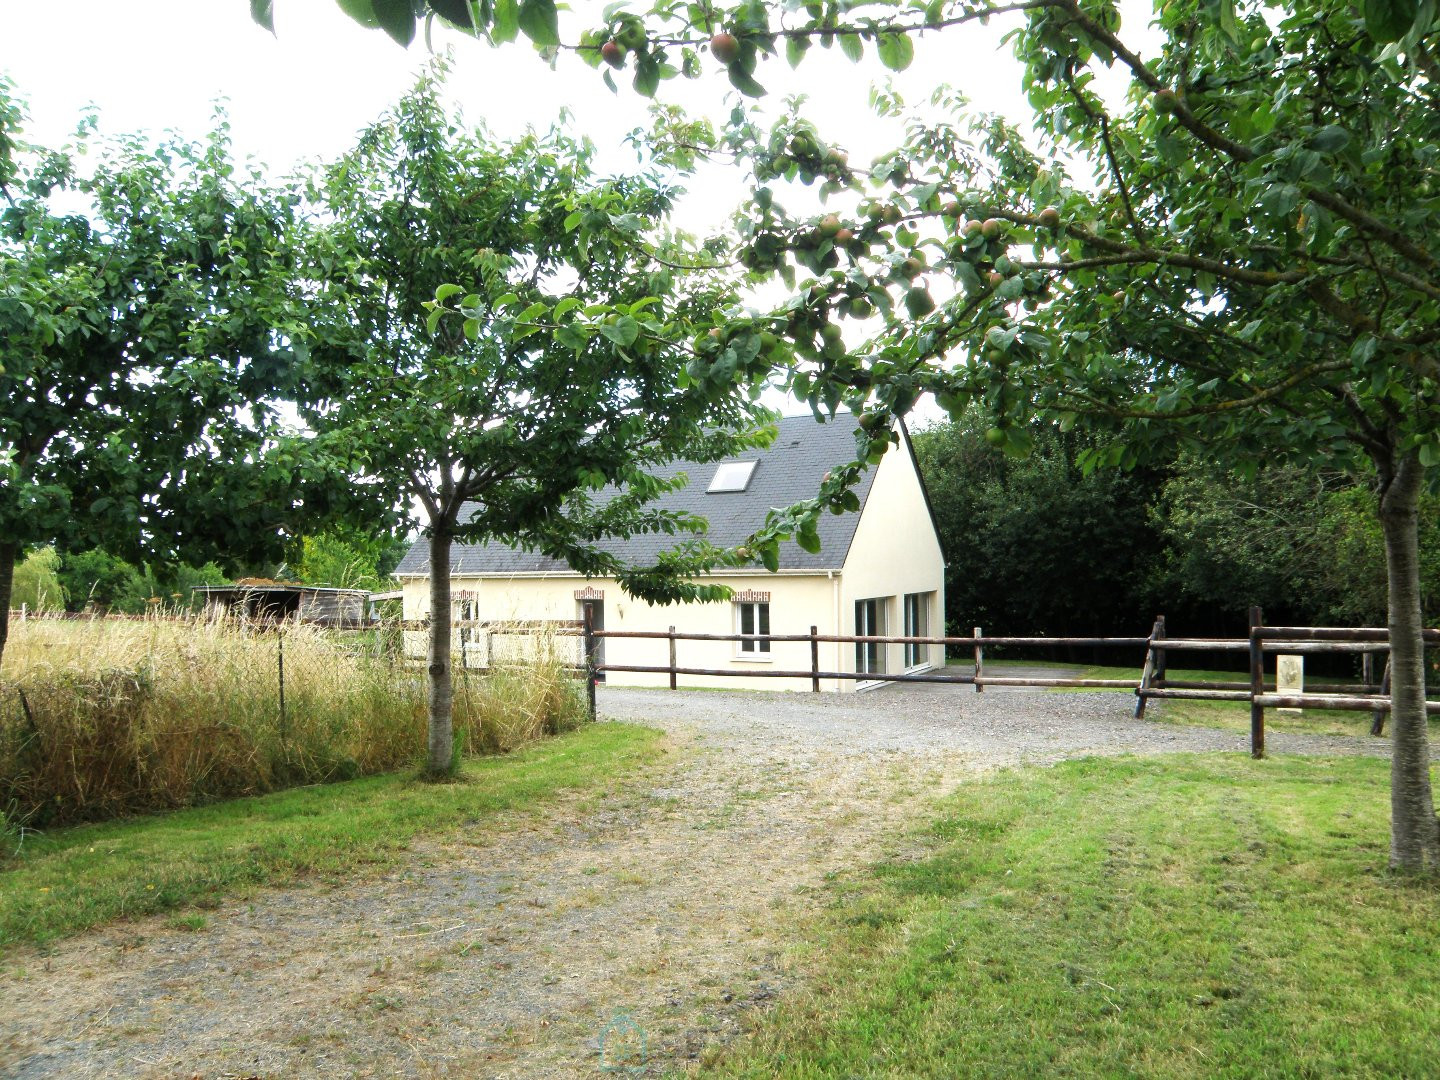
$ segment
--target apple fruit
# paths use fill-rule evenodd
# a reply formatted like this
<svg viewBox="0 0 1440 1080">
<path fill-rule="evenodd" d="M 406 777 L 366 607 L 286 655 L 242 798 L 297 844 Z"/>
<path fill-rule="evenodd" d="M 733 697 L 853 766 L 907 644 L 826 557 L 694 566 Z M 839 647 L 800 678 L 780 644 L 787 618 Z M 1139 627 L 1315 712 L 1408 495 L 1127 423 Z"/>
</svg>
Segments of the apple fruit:
<svg viewBox="0 0 1440 1080">
<path fill-rule="evenodd" d="M 910 289 L 906 294 L 904 301 L 907 313 L 913 318 L 920 319 L 935 311 L 935 302 L 927 289 L 918 286 Z"/>
<path fill-rule="evenodd" d="M 740 55 L 740 42 L 733 34 L 726 32 L 721 32 L 715 34 L 710 40 L 711 51 L 717 60 L 726 65 L 734 63 Z"/>
<path fill-rule="evenodd" d="M 626 49 L 615 40 L 611 39 L 602 44 L 600 51 L 602 57 L 607 64 L 614 68 L 624 67 L 626 55 Z"/>
</svg>

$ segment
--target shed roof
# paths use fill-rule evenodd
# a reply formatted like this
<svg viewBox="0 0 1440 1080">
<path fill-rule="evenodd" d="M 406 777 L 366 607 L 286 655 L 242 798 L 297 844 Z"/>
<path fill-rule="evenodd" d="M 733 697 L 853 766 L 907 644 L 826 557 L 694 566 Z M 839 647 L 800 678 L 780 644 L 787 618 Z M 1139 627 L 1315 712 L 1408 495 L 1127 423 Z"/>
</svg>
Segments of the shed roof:
<svg viewBox="0 0 1440 1080">
<path fill-rule="evenodd" d="M 855 426 L 847 415 L 823 424 L 808 415 L 781 419 L 774 443 L 767 449 L 756 449 L 716 463 L 677 461 L 655 471 L 666 477 L 684 471 L 690 482 L 678 491 L 666 493 L 653 503 L 658 508 L 695 514 L 709 520 L 708 538 L 719 547 L 740 545 L 763 523 L 767 511 L 815 497 L 826 471 L 856 460 Z M 453 576 L 502 576 L 541 572 L 568 572 L 565 562 L 498 543 L 456 544 L 450 549 Z M 842 568 L 859 520 L 860 513 L 824 514 L 819 522 L 820 550 L 810 554 L 790 540 L 780 547 L 781 570 L 824 571 Z M 601 546 L 631 565 L 647 565 L 677 540 L 667 535 L 648 534 L 603 542 Z M 706 492 L 716 471 L 726 461 L 756 461 L 745 490 Z M 396 569 L 397 577 L 429 575 L 428 539 L 422 538 L 414 544 Z M 855 490 L 863 509 L 873 483 L 874 469 L 865 472 Z"/>
<path fill-rule="evenodd" d="M 366 597 L 370 595 L 368 590 L 318 586 L 296 583 L 267 582 L 253 584 L 239 583 L 223 585 L 199 585 L 191 587 L 191 591 L 198 594 L 215 597 L 264 594 L 293 594 L 338 595 Z"/>
</svg>

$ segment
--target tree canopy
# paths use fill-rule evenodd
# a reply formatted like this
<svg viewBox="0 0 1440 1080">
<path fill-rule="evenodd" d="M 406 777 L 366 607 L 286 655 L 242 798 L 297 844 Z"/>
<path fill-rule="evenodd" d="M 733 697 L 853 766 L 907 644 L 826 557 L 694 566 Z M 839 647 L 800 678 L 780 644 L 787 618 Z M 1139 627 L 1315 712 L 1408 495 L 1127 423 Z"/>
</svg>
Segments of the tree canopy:
<svg viewBox="0 0 1440 1080">
<path fill-rule="evenodd" d="M 321 211 L 310 246 L 314 312 L 308 345 L 318 374 L 303 411 L 321 440 L 346 457 L 365 462 L 361 482 L 398 500 L 419 502 L 430 543 L 431 611 L 450 611 L 449 548 L 454 539 L 510 543 L 564 559 L 582 573 L 616 577 L 629 592 L 657 601 L 716 597 L 722 590 L 693 580 L 692 574 L 734 557 L 703 542 L 704 520 L 652 508 L 653 497 L 686 478 L 660 479 L 650 469 L 675 458 L 714 459 L 764 437 L 768 415 L 753 404 L 768 372 L 747 383 L 741 365 L 696 372 L 694 337 L 707 341 L 734 300 L 733 282 L 707 267 L 712 258 L 663 230 L 673 193 L 653 176 L 601 177 L 591 167 L 592 149 L 557 130 L 499 145 L 445 112 L 434 73 L 361 137 L 354 151 L 313 177 L 311 193 Z M 431 772 L 450 769 L 448 618 L 431 619 Z M 653 566 L 626 566 L 602 541 L 639 532 L 662 532 L 688 537 Z"/>
<path fill-rule="evenodd" d="M 54 543 L 73 552 L 103 544 L 115 557 L 199 562 L 279 553 L 281 526 L 298 505 L 310 469 L 278 436 L 275 402 L 292 394 L 297 378 L 288 338 L 296 327 L 292 230 L 293 202 L 232 161 L 224 122 L 201 144 L 173 138 L 157 144 L 136 137 L 97 141 L 91 119 L 83 123 L 75 145 L 54 151 L 23 140 L 24 110 L 8 84 L 0 86 L 0 477 L 0 652 L 3 648 L 13 563 L 30 547 Z"/>
</svg>

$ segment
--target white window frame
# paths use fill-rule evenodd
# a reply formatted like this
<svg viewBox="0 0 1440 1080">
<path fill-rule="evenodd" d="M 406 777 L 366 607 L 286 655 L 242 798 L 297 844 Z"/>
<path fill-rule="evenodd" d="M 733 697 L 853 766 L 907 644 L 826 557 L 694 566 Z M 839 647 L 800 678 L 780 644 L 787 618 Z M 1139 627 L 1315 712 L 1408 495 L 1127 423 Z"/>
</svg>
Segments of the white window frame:
<svg viewBox="0 0 1440 1080">
<path fill-rule="evenodd" d="M 906 593 L 902 598 L 904 637 L 929 637 L 930 593 Z M 903 646 L 904 666 L 907 672 L 923 669 L 929 666 L 929 645 L 907 643 Z"/>
<path fill-rule="evenodd" d="M 773 633 L 769 601 L 736 601 L 734 605 L 735 634 L 769 634 Z M 735 659 L 749 662 L 772 663 L 771 641 L 743 640 L 735 642 Z M 751 628 L 745 629 L 745 616 L 748 608 Z"/>
<path fill-rule="evenodd" d="M 889 613 L 888 597 L 871 597 L 855 600 L 855 636 L 885 637 Z M 857 673 L 874 676 L 874 682 L 884 681 L 888 666 L 888 646 L 880 643 L 864 643 L 856 642 L 855 669 Z M 861 605 L 874 605 L 875 625 L 866 627 L 861 617 Z M 873 654 L 877 667 L 870 667 L 869 654 Z"/>
<path fill-rule="evenodd" d="M 742 493 L 747 490 L 759 460 L 740 461 L 723 462 L 717 466 L 706 493 Z"/>
</svg>

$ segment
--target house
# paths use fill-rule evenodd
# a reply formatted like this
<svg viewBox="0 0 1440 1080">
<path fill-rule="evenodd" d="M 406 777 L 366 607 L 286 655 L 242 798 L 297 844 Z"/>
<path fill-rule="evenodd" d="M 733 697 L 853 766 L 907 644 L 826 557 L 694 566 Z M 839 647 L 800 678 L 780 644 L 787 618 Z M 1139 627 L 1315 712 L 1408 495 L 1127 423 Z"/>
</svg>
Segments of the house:
<svg viewBox="0 0 1440 1080">
<path fill-rule="evenodd" d="M 856 490 L 862 507 L 857 513 L 823 516 L 818 553 L 808 553 L 792 542 L 783 545 L 778 573 L 763 568 L 727 570 L 712 579 L 734 589 L 730 602 L 657 606 L 624 595 L 612 579 L 584 579 L 562 562 L 499 544 L 456 544 L 450 553 L 456 617 L 492 621 L 578 620 L 588 611 L 596 629 L 716 634 L 808 634 L 813 625 L 821 635 L 935 636 L 943 635 L 943 558 L 930 506 L 909 439 L 902 426 L 900 444 L 867 472 Z M 826 424 L 804 415 L 782 419 L 774 445 L 717 463 L 673 463 L 666 472 L 685 471 L 690 484 L 661 498 L 659 505 L 706 517 L 714 544 L 739 545 L 762 524 L 767 510 L 814 497 L 827 470 L 855 459 L 855 426 L 842 418 Z M 811 671 L 809 642 L 678 641 L 677 666 L 738 673 L 733 676 L 679 676 L 680 686 L 811 690 L 811 679 L 766 678 L 758 671 Z M 868 643 L 820 643 L 819 669 L 875 675 L 874 680 L 824 680 L 823 689 L 846 691 L 882 682 L 886 675 L 944 666 L 942 646 Z M 405 619 L 428 618 L 428 550 L 423 538 L 412 547 L 395 572 L 403 585 Z M 662 639 L 603 639 L 604 663 L 640 666 L 667 666 L 670 646 Z M 613 549 L 632 565 L 648 564 L 672 539 L 648 535 L 613 542 Z M 667 674 L 613 672 L 607 678 L 612 685 L 666 686 Z M 418 639 L 411 650 L 424 653 Z"/>
</svg>

